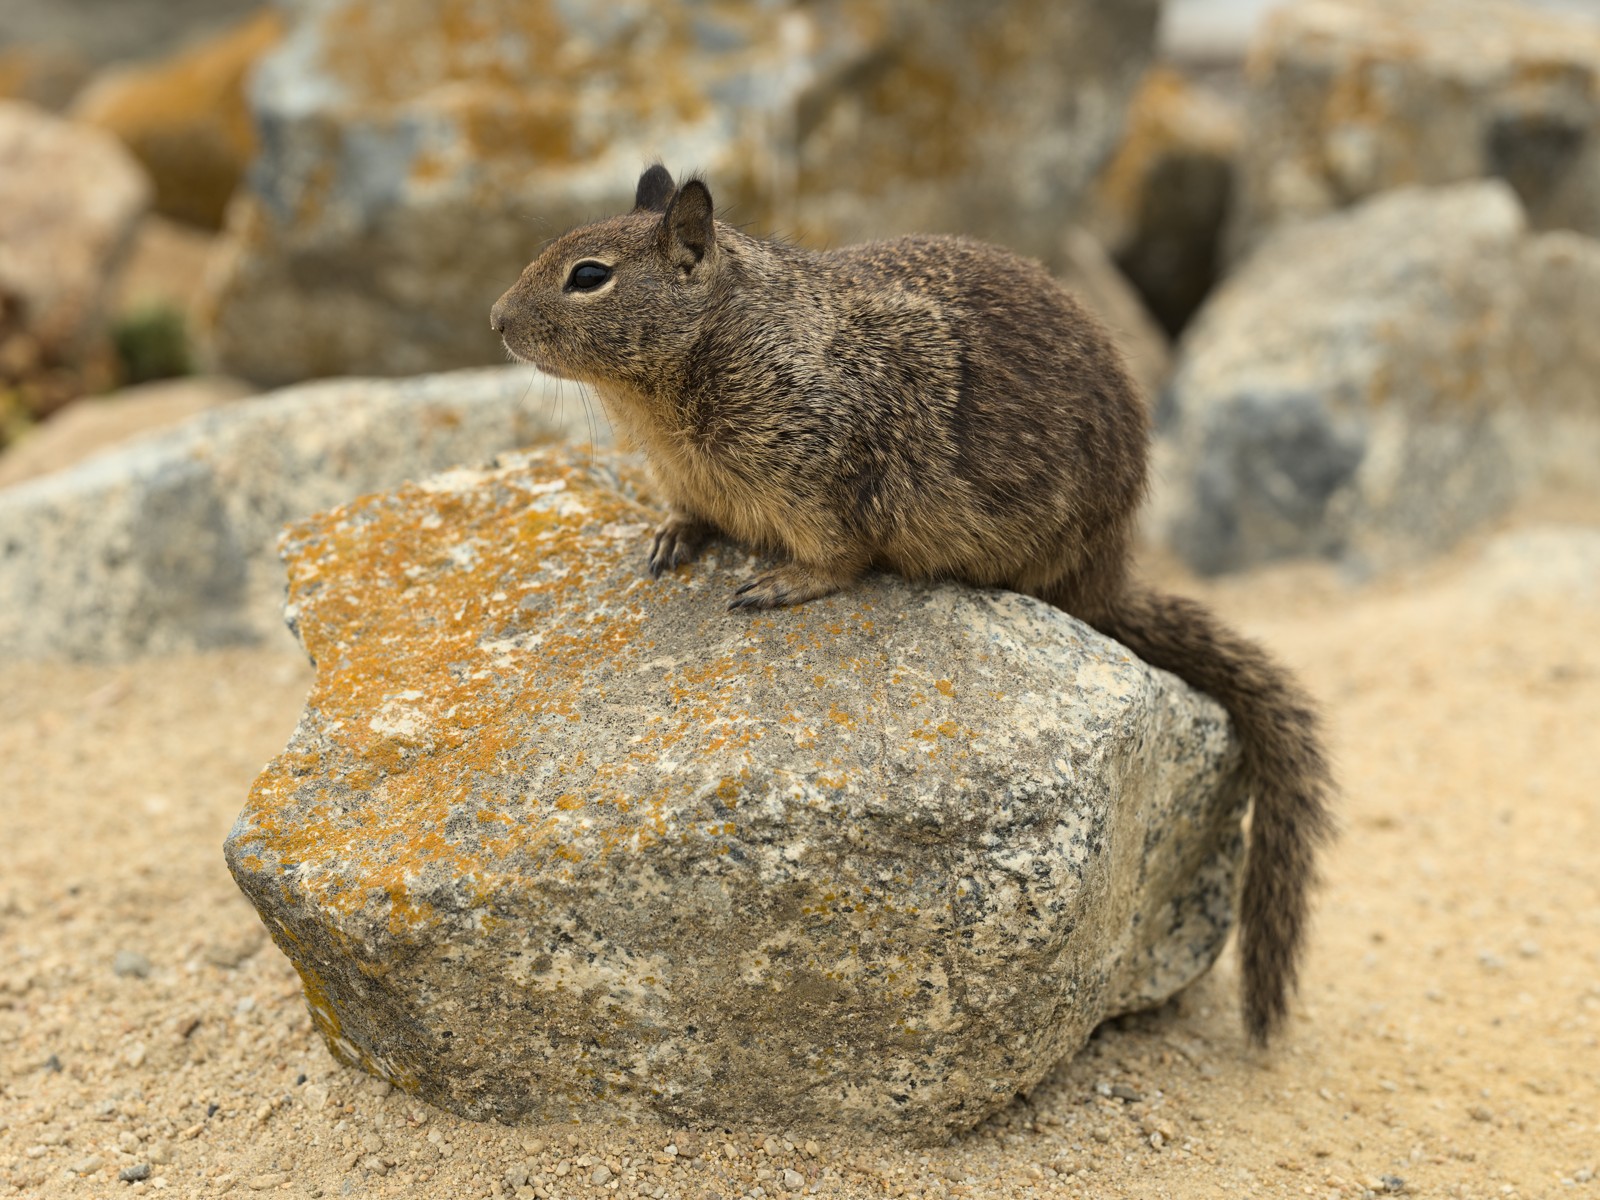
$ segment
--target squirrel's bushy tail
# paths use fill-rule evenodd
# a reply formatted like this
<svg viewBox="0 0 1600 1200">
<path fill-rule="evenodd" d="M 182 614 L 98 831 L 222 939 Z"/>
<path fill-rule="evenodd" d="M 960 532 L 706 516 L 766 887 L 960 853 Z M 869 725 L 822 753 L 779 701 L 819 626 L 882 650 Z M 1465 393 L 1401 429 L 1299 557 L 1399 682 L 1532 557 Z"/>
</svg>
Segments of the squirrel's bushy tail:
<svg viewBox="0 0 1600 1200">
<path fill-rule="evenodd" d="M 1224 627 L 1202 604 L 1130 586 L 1108 612 L 1082 615 L 1091 625 L 1124 644 L 1147 663 L 1169 671 L 1218 701 L 1228 712 L 1242 746 L 1245 782 L 1254 804 L 1241 907 L 1241 939 L 1244 1017 L 1251 1040 L 1263 1045 L 1286 1017 L 1289 997 L 1296 983 L 1317 850 L 1335 830 L 1329 807 L 1333 780 L 1318 735 L 1318 718 L 1309 699 L 1287 673 L 1256 644 Z"/>
</svg>

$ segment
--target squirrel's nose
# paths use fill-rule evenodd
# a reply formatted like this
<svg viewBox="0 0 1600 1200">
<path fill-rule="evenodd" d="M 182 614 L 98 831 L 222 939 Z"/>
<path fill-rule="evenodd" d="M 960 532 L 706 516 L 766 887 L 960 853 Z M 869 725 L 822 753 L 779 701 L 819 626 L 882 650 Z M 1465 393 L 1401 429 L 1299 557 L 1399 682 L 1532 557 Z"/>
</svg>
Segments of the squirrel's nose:
<svg viewBox="0 0 1600 1200">
<path fill-rule="evenodd" d="M 505 321 L 504 302 L 503 298 L 493 305 L 491 309 L 490 320 L 491 329 L 498 334 L 503 334 L 505 330 Z"/>
</svg>

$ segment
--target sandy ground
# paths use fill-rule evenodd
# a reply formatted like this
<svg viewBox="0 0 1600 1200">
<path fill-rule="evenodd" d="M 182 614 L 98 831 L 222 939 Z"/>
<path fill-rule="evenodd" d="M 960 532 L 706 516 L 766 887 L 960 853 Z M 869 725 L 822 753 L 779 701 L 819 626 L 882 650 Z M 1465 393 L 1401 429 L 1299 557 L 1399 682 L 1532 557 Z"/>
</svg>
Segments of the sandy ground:
<svg viewBox="0 0 1600 1200">
<path fill-rule="evenodd" d="M 1114 1022 L 1025 1101 L 954 1144 L 928 1152 L 746 1128 L 694 1132 L 589 1126 L 510 1128 L 461 1122 L 335 1065 L 311 1032 L 292 969 L 266 940 L 222 864 L 221 841 L 255 773 L 289 735 L 309 673 L 285 648 L 110 667 L 5 666 L 0 712 L 0 1195 L 283 1194 L 294 1196 L 780 1196 L 792 1190 L 845 1195 L 1176 1197 L 1417 1195 L 1421 1196 L 1600 1196 L 1600 773 L 1594 762 L 1600 711 L 1600 581 L 1480 564 L 1477 547 L 1412 578 L 1351 588 L 1319 568 L 1277 569 L 1194 590 L 1277 649 L 1324 699 L 1344 785 L 1343 837 L 1329 858 L 1307 978 L 1289 1034 L 1268 1054 L 1249 1052 L 1239 1035 L 1233 957 L 1164 1010 Z"/>
</svg>

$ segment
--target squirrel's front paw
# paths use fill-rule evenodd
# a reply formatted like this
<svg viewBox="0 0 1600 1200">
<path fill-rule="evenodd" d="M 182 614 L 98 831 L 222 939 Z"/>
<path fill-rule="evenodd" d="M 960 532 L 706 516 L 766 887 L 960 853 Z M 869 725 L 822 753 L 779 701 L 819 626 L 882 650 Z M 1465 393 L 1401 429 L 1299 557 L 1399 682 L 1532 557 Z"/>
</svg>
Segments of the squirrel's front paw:
<svg viewBox="0 0 1600 1200">
<path fill-rule="evenodd" d="M 656 530 L 648 561 L 649 569 L 653 577 L 659 577 L 663 572 L 692 561 L 712 531 L 708 525 L 690 518 L 674 515 L 661 524 Z"/>
<path fill-rule="evenodd" d="M 763 609 L 796 605 L 835 592 L 847 583 L 849 579 L 834 576 L 797 564 L 790 564 L 747 583 L 736 589 L 728 606 L 730 610 L 747 608 Z"/>
</svg>

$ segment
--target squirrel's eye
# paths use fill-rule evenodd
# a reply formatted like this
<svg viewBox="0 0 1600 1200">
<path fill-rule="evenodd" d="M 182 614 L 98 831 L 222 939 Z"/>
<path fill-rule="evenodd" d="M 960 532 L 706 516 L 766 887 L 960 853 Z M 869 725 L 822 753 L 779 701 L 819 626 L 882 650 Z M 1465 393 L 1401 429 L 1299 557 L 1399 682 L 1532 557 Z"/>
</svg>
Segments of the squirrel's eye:
<svg viewBox="0 0 1600 1200">
<path fill-rule="evenodd" d="M 601 263 L 589 261 L 580 263 L 573 268 L 567 286 L 569 290 L 589 291 L 599 287 L 611 277 L 611 268 Z"/>
</svg>

